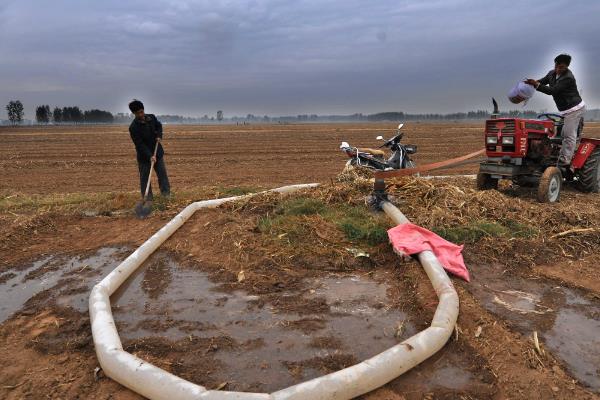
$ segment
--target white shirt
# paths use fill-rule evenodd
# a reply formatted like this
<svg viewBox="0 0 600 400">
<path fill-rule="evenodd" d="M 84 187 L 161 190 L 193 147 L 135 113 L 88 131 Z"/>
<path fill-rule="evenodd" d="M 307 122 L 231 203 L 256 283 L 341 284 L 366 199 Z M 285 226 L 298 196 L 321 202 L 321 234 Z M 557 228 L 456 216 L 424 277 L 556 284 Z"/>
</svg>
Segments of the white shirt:
<svg viewBox="0 0 600 400">
<path fill-rule="evenodd" d="M 580 103 L 573 107 L 567 110 L 560 112 L 560 114 L 564 116 L 569 114 L 580 110 L 585 107 L 585 102 L 582 100 Z"/>
</svg>

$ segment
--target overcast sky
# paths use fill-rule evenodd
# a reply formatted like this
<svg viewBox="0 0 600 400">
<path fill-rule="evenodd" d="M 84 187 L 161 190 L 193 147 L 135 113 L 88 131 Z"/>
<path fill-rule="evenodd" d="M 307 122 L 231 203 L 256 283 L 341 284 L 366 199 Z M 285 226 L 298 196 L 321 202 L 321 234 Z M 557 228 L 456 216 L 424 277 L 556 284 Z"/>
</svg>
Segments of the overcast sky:
<svg viewBox="0 0 600 400">
<path fill-rule="evenodd" d="M 588 108 L 600 107 L 600 0 L 493 1 L 471 0 L 391 0 L 335 1 L 265 0 L 243 1 L 196 0 L 95 1 L 71 0 L 0 0 L 0 118 L 6 118 L 4 106 L 10 99 L 20 99 L 25 105 L 26 117 L 32 118 L 35 104 L 105 109 L 114 112 L 127 112 L 127 101 L 134 97 L 144 100 L 148 112 L 199 116 L 223 109 L 225 116 L 253 114 L 286 115 L 394 111 L 417 112 L 450 112 L 489 107 L 491 95 L 500 99 L 501 107 L 508 108 L 507 93 L 521 77 L 540 78 L 553 66 L 553 56 L 564 51 L 573 55 L 572 69 Z M 555 110 L 552 99 L 538 92 L 527 108 Z"/>
</svg>

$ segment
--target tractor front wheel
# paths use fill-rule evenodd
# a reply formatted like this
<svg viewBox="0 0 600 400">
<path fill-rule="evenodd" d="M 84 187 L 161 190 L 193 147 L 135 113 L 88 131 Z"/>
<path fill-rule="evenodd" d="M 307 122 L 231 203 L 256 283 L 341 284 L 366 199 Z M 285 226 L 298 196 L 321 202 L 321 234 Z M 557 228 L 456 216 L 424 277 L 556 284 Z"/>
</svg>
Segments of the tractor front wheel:
<svg viewBox="0 0 600 400">
<path fill-rule="evenodd" d="M 497 189 L 498 187 L 498 179 L 492 178 L 491 175 L 485 173 L 479 172 L 477 175 L 477 182 L 476 182 L 478 191 L 479 190 L 486 190 Z"/>
<path fill-rule="evenodd" d="M 550 203 L 557 202 L 560 197 L 560 192 L 562 185 L 562 180 L 563 182 L 561 171 L 556 167 L 549 167 L 545 169 L 545 170 L 540 180 L 538 188 L 537 197 L 538 201 L 544 203 Z"/>
<path fill-rule="evenodd" d="M 600 147 L 597 147 L 589 156 L 581 169 L 578 173 L 578 187 L 581 191 L 597 193 L 600 191 Z"/>
</svg>

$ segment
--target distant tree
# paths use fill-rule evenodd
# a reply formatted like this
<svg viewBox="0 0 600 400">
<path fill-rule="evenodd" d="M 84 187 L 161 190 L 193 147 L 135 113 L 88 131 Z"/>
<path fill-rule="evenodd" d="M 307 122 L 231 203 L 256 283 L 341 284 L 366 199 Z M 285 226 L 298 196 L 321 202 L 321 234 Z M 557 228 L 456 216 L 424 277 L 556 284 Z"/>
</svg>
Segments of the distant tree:
<svg viewBox="0 0 600 400">
<path fill-rule="evenodd" d="M 63 119 L 62 109 L 58 107 L 55 107 L 52 114 L 52 118 L 54 123 L 60 123 L 64 120 Z"/>
<path fill-rule="evenodd" d="M 39 124 L 43 123 L 46 117 L 45 112 L 45 107 L 43 106 L 38 106 L 37 105 L 35 115 L 36 113 L 36 122 Z"/>
<path fill-rule="evenodd" d="M 369 121 L 399 121 L 404 120 L 405 116 L 403 112 L 381 112 L 383 113 L 372 114 L 367 117 Z"/>
<path fill-rule="evenodd" d="M 79 123 L 83 122 L 83 114 L 79 107 L 75 106 L 76 107 L 72 107 L 71 116 L 73 122 L 75 123 Z"/>
<path fill-rule="evenodd" d="M 42 124 L 47 124 L 50 120 L 50 109 L 49 105 L 42 105 L 37 107 L 36 108 L 36 119 L 37 123 Z"/>
<path fill-rule="evenodd" d="M 22 103 L 18 100 L 14 101 L 9 101 L 8 106 L 7 104 L 6 109 L 8 116 L 9 120 L 13 125 L 21 123 L 23 121 L 24 113 L 24 108 Z"/>
<path fill-rule="evenodd" d="M 223 112 L 222 110 L 218 110 L 217 113 L 217 119 L 218 121 L 222 121 L 223 119 Z"/>
<path fill-rule="evenodd" d="M 88 110 L 83 113 L 83 120 L 87 123 L 111 123 L 114 121 L 114 117 L 111 112 L 95 109 L 91 109 L 93 110 Z"/>
<path fill-rule="evenodd" d="M 72 122 L 71 118 L 71 114 L 70 107 L 63 107 L 62 110 L 61 114 L 62 116 L 62 122 Z"/>
<path fill-rule="evenodd" d="M 62 121 L 65 122 L 79 123 L 83 122 L 83 114 L 77 105 L 72 107 L 63 107 L 62 112 Z"/>
</svg>

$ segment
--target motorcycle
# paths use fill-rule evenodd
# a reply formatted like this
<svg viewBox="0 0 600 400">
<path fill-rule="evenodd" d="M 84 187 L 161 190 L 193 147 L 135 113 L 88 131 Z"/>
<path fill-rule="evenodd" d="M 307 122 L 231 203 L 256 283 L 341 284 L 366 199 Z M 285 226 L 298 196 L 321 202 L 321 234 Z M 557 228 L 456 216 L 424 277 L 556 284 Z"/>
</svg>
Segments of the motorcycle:
<svg viewBox="0 0 600 400">
<path fill-rule="evenodd" d="M 403 132 L 399 131 L 405 124 L 399 124 L 395 136 L 387 140 L 377 149 L 352 147 L 346 142 L 342 142 L 340 149 L 351 159 L 346 162 L 346 168 L 360 166 L 376 170 L 384 170 L 382 171 L 409 168 L 416 168 L 415 162 L 410 159 L 410 155 L 417 152 L 417 145 L 405 145 L 400 142 L 403 136 Z M 385 147 L 389 148 L 393 154 L 387 159 L 385 159 L 385 152 L 380 149 Z M 383 136 L 378 136 L 375 140 L 384 140 Z"/>
</svg>

